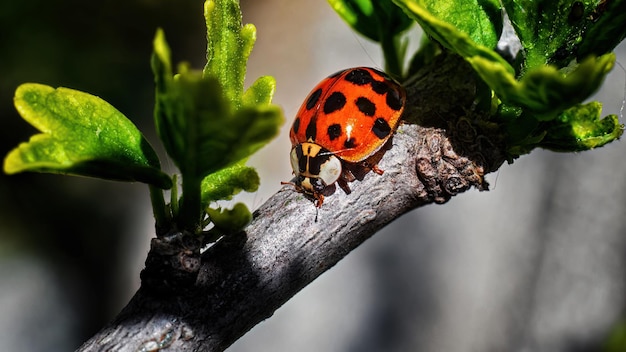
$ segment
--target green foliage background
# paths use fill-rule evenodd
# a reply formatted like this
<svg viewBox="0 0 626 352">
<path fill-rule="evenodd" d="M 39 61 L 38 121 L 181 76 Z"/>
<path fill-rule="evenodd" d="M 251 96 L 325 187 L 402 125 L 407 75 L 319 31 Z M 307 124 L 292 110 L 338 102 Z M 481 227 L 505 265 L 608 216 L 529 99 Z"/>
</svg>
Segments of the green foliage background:
<svg viewBox="0 0 626 352">
<path fill-rule="evenodd" d="M 0 79 L 0 151 L 3 155 L 37 131 L 20 118 L 13 104 L 13 96 L 18 85 L 25 82 L 34 82 L 77 89 L 101 97 L 133 120 L 162 158 L 166 152 L 159 145 L 153 123 L 154 79 L 149 65 L 155 29 L 160 26 L 166 30 L 175 61 L 188 60 L 193 67 L 202 67 L 205 63 L 205 25 L 202 16 L 202 1 L 120 1 L 98 2 L 71 0 L 59 2 L 34 0 L 29 2 L 11 1 L 0 2 L 0 29 L 3 34 L 0 43 L 0 65 L 3 69 Z M 150 202 L 145 186 L 83 178 L 25 173 L 12 177 L 0 172 L 0 263 L 3 267 L 24 256 L 35 257 L 64 283 L 67 314 L 80 317 L 81 325 L 74 328 L 74 343 L 69 346 L 55 346 L 60 350 L 72 350 L 110 318 L 111 311 L 118 310 L 126 297 L 129 277 L 138 277 L 138 273 L 120 272 L 121 262 L 126 259 L 124 248 L 133 248 L 136 241 L 143 241 L 141 232 L 137 232 L 137 218 L 145 218 Z M 172 165 L 163 164 L 164 170 L 172 172 Z M 121 288 L 112 293 L 111 287 Z M 112 259 L 111 253 L 119 253 Z"/>
</svg>

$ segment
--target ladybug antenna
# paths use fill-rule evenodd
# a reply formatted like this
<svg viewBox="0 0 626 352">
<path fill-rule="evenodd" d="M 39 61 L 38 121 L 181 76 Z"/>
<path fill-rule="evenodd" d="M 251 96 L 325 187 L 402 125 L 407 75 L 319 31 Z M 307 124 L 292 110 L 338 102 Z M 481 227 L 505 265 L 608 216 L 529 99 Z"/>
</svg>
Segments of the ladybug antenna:
<svg viewBox="0 0 626 352">
<path fill-rule="evenodd" d="M 281 181 L 281 185 L 289 185 L 293 187 L 298 191 L 298 187 L 295 183 L 294 180 L 290 180 L 292 181 Z"/>
<path fill-rule="evenodd" d="M 342 153 L 345 152 L 352 150 L 354 148 L 345 148 L 347 149 L 342 149 L 335 151 L 328 151 L 320 152 L 318 155 L 324 156 L 329 155 L 337 155 Z"/>
</svg>

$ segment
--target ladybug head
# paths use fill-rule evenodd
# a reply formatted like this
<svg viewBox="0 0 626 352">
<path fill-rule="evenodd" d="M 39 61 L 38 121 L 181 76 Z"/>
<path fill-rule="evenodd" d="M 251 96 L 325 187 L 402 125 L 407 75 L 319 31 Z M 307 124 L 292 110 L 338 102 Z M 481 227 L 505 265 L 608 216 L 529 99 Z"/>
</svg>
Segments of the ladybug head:
<svg viewBox="0 0 626 352">
<path fill-rule="evenodd" d="M 310 195 L 317 199 L 322 195 L 325 188 L 335 183 L 341 175 L 342 169 L 342 164 L 339 158 L 329 151 L 315 143 L 306 142 L 296 145 L 291 152 L 291 163 L 295 177 L 293 182 L 297 191 Z"/>
</svg>

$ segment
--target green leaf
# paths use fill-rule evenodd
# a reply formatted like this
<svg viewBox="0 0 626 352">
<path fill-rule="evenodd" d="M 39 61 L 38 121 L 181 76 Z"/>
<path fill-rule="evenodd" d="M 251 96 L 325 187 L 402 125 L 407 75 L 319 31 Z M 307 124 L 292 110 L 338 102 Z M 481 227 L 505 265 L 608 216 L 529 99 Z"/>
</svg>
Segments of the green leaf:
<svg viewBox="0 0 626 352">
<path fill-rule="evenodd" d="M 184 177 L 191 173 L 200 178 L 229 166 L 254 153 L 278 133 L 278 129 L 283 120 L 280 108 L 270 103 L 274 90 L 275 84 L 273 77 L 262 77 L 246 91 L 246 95 L 240 94 L 242 99 L 237 110 L 230 109 L 231 102 L 225 99 L 222 87 L 216 78 L 189 70 L 185 65 L 179 68 L 181 72 L 174 77 L 167 77 L 169 57 L 162 58 L 157 49 L 167 46 L 160 31 L 155 40 L 154 70 L 157 78 L 157 101 L 156 112 L 157 130 L 163 139 L 167 151 L 180 169 Z"/>
<path fill-rule="evenodd" d="M 45 85 L 29 83 L 18 87 L 15 94 L 14 103 L 21 116 L 42 133 L 33 136 L 28 143 L 23 143 L 9 153 L 4 162 L 4 171 L 10 174 L 27 171 L 69 174 L 125 181 L 140 181 L 162 188 L 171 188 L 171 179 L 161 172 L 159 162 L 156 154 L 147 141 L 132 123 L 121 113 L 102 99 L 82 92 L 66 88 L 53 88 Z"/>
<path fill-rule="evenodd" d="M 624 0 L 610 1 L 586 0 L 503 0 L 503 4 L 515 29 L 525 51 L 525 68 L 538 67 L 545 64 L 553 64 L 559 67 L 565 66 L 573 59 L 583 60 L 590 55 L 599 56 L 611 51 L 626 35 L 626 29 L 624 25 L 626 18 L 626 4 Z"/>
<path fill-rule="evenodd" d="M 598 89 L 607 73 L 613 68 L 615 58 L 614 54 L 608 54 L 598 58 L 590 57 L 571 69 L 557 69 L 556 67 L 543 65 L 530 70 L 518 81 L 513 74 L 500 64 L 481 57 L 475 57 L 468 60 L 487 84 L 492 88 L 500 99 L 507 104 L 521 107 L 533 113 L 538 120 L 549 120 L 555 118 L 559 113 L 568 108 L 583 101 Z"/>
<path fill-rule="evenodd" d="M 528 109 L 536 114 L 538 119 L 547 120 L 553 118 L 565 109 L 581 102 L 595 92 L 613 65 L 614 55 L 587 58 L 572 68 L 562 69 L 558 67 L 545 65 L 551 53 L 555 53 L 562 42 L 576 33 L 567 23 L 570 9 L 567 1 L 545 1 L 515 0 L 503 1 L 525 48 L 530 56 L 537 56 L 527 58 L 527 70 L 521 78 L 517 77 L 512 67 L 491 49 L 498 33 L 494 28 L 490 28 L 486 23 L 496 17 L 494 13 L 500 10 L 494 1 L 482 2 L 480 6 L 471 1 L 462 3 L 437 1 L 397 0 L 398 4 L 421 24 L 425 31 L 445 47 L 464 57 L 503 102 Z M 467 21 L 466 17 L 476 18 L 476 21 Z M 551 30 L 556 31 L 553 38 L 549 35 Z M 466 10 L 470 6 L 474 10 Z"/>
<path fill-rule="evenodd" d="M 596 148 L 604 145 L 620 137 L 623 133 L 624 127 L 619 121 L 617 115 L 609 115 L 601 119 L 602 104 L 598 102 L 593 102 L 583 105 L 578 105 L 566 110 L 554 121 L 548 124 L 546 137 L 541 142 L 539 146 L 544 148 L 562 152 L 581 151 Z"/>
<path fill-rule="evenodd" d="M 274 78 L 270 76 L 262 76 L 255 81 L 246 91 L 243 96 L 242 101 L 242 105 L 245 107 L 252 107 L 266 104 L 270 104 L 275 90 L 276 83 Z"/>
<path fill-rule="evenodd" d="M 418 22 L 426 33 L 446 48 L 467 59 L 471 65 L 475 65 L 468 59 L 480 57 L 514 76 L 515 72 L 511 66 L 491 48 L 495 48 L 500 30 L 500 25 L 489 22 L 492 20 L 496 21 L 494 12 L 499 11 L 499 6 L 495 0 L 481 1 L 479 6 L 475 1 L 442 1 L 394 0 L 407 14 Z M 477 21 L 467 19 L 476 17 Z"/>
<path fill-rule="evenodd" d="M 273 77 L 261 77 L 244 92 L 243 86 L 247 60 L 255 40 L 255 28 L 251 25 L 242 26 L 238 2 L 233 0 L 218 0 L 205 2 L 205 15 L 208 32 L 207 64 L 202 72 L 192 70 L 185 64 L 178 65 L 178 74 L 173 74 L 169 49 L 162 31 L 158 30 L 155 37 L 152 63 L 156 84 L 155 119 L 159 136 L 163 140 L 166 150 L 181 171 L 183 193 L 181 197 L 179 227 L 198 231 L 201 224 L 202 212 L 202 180 L 214 173 L 239 163 L 255 152 L 276 136 L 283 121 L 282 113 L 279 107 L 270 103 L 276 87 Z"/>
<path fill-rule="evenodd" d="M 626 36 L 626 0 L 615 0 L 611 1 L 592 1 L 596 6 L 586 6 L 584 14 L 585 26 L 589 26 L 582 36 L 578 50 L 577 56 L 578 60 L 591 55 L 599 56 L 612 51 Z M 591 1 L 585 1 L 586 4 Z"/>
<path fill-rule="evenodd" d="M 219 200 L 231 200 L 233 196 L 243 190 L 247 192 L 254 192 L 258 189 L 260 182 L 259 176 L 254 168 L 239 164 L 232 166 L 211 174 L 204 178 L 201 185 L 202 199 L 202 207 L 208 206 L 211 202 Z"/>
<path fill-rule="evenodd" d="M 408 15 L 416 20 L 433 40 L 467 60 L 493 92 L 492 104 L 499 106 L 494 119 L 503 125 L 509 152 L 513 157 L 539 147 L 563 151 L 585 150 L 601 146 L 621 136 L 623 129 L 614 115 L 600 120 L 599 104 L 579 105 L 597 90 L 614 64 L 615 56 L 607 53 L 626 35 L 624 0 L 609 2 L 593 0 L 578 1 L 562 0 L 503 0 L 503 4 L 520 39 L 525 52 L 515 69 L 494 51 L 502 26 L 500 15 L 500 2 L 495 0 L 480 1 L 394 0 Z M 410 72 L 422 62 L 427 62 L 437 51 L 434 45 L 426 45 L 414 56 Z M 596 45 L 594 41 L 596 36 L 601 42 Z M 601 20 L 605 25 L 603 29 L 598 24 Z"/>
<path fill-rule="evenodd" d="M 244 229 L 252 220 L 252 215 L 246 206 L 240 202 L 234 205 L 233 209 L 225 209 L 217 208 L 219 209 L 208 208 L 207 213 L 211 221 L 215 226 L 218 229 L 225 234 L 231 234 L 236 233 Z"/>
<path fill-rule="evenodd" d="M 502 17 L 500 4 L 498 0 L 450 0 L 446 1 L 434 0 L 393 0 L 405 10 L 408 15 L 416 20 L 429 35 L 451 50 L 456 51 L 465 46 L 475 47 L 471 51 L 481 51 L 480 47 L 491 49 L 496 47 L 502 28 Z"/>
<path fill-rule="evenodd" d="M 356 31 L 368 38 L 376 42 L 380 42 L 387 36 L 393 36 L 401 33 L 407 29 L 412 25 L 413 21 L 404 14 L 398 6 L 394 5 L 391 0 L 327 0 L 331 6 L 343 20 L 351 26 Z"/>
<path fill-rule="evenodd" d="M 207 63 L 203 71 L 204 76 L 211 76 L 216 78 L 223 90 L 224 96 L 237 107 L 241 101 L 247 61 L 256 40 L 256 28 L 251 24 L 242 25 L 242 17 L 238 1 L 229 0 L 214 1 L 210 0 L 205 2 L 204 13 L 207 29 Z"/>
</svg>

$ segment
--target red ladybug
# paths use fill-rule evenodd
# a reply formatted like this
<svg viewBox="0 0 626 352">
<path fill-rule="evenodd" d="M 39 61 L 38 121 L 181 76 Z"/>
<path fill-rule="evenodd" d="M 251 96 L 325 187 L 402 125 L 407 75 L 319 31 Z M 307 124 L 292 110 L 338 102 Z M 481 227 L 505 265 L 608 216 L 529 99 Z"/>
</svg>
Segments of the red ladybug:
<svg viewBox="0 0 626 352">
<path fill-rule="evenodd" d="M 383 174 L 376 164 L 382 155 L 381 149 L 391 137 L 398 125 L 406 103 L 406 94 L 404 88 L 384 73 L 372 68 L 358 67 L 337 72 L 325 79 L 314 88 L 300 108 L 290 131 L 292 146 L 290 157 L 295 178 L 290 182 L 296 190 L 314 199 L 317 207 L 321 207 L 326 190 L 336 182 L 347 194 L 351 193 L 348 184 L 355 179 L 355 171 L 364 170 Z"/>
</svg>

